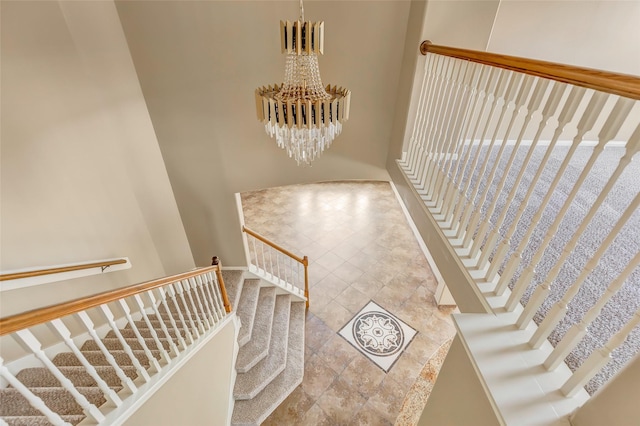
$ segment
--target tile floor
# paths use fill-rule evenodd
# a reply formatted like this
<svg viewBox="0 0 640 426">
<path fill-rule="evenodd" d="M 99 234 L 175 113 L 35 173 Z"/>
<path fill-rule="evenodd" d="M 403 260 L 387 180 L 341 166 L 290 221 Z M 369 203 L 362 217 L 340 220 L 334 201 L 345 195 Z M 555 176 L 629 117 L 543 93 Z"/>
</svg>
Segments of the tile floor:
<svg viewBox="0 0 640 426">
<path fill-rule="evenodd" d="M 263 424 L 268 425 L 390 425 L 395 423 L 406 395 L 431 357 L 455 332 L 450 318 L 451 308 L 438 308 L 434 301 L 435 278 L 410 229 L 389 183 L 356 181 L 297 185 L 243 193 L 242 201 L 246 225 L 299 255 L 307 255 L 310 260 L 310 308 L 307 314 L 306 326 L 305 373 L 303 382 Z M 387 373 L 359 352 L 337 333 L 351 318 L 372 300 L 417 330 L 418 334 Z"/>
</svg>

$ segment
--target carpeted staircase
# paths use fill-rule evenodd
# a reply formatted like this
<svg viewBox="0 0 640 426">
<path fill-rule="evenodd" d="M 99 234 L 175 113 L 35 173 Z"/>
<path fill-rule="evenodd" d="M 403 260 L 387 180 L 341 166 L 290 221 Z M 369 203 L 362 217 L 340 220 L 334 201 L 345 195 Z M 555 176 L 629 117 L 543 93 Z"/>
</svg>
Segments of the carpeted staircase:
<svg viewBox="0 0 640 426">
<path fill-rule="evenodd" d="M 258 279 L 243 279 L 242 271 L 223 271 L 230 301 L 242 324 L 238 339 L 239 350 L 236 366 L 238 372 L 234 391 L 235 405 L 232 421 L 234 425 L 259 425 L 302 381 L 304 362 L 304 332 L 305 310 L 304 302 L 296 301 L 289 295 Z M 25 368 L 15 376 L 65 421 L 73 425 L 80 423 L 86 417 L 81 407 L 72 396 L 46 368 Z M 56 354 L 52 361 L 88 400 L 106 413 L 112 409 L 103 393 L 75 355 L 70 352 Z M 0 390 L 0 417 L 11 426 L 50 425 L 49 421 L 16 390 L 10 386 Z M 123 389 L 121 381 L 94 340 L 88 340 L 79 348 L 86 358 L 96 369 L 98 373 L 116 393 Z M 112 330 L 101 340 L 128 377 L 135 381 L 138 374 L 132 362 Z M 161 309 L 161 317 L 149 316 L 151 325 L 156 331 L 165 350 L 170 351 L 173 344 L 180 345 L 180 340 L 172 330 L 166 313 Z M 147 370 L 152 363 L 143 350 L 131 328 L 127 326 L 119 331 L 131 346 L 134 356 Z M 153 357 L 160 361 L 161 353 L 145 321 L 136 321 L 137 327 L 149 348 Z M 161 321 L 167 325 L 173 340 L 162 338 Z M 184 311 L 180 305 L 168 304 L 172 312 Z M 187 337 L 183 329 L 182 338 Z"/>
<path fill-rule="evenodd" d="M 239 334 L 238 341 L 240 347 L 236 363 L 237 375 L 234 391 L 235 405 L 231 425 L 258 425 L 302 382 L 304 370 L 304 337 L 305 305 L 304 301 L 295 301 L 293 297 L 260 280 L 247 279 L 238 283 L 238 288 L 230 289 L 237 301 L 237 312 L 242 324 Z"/>
</svg>

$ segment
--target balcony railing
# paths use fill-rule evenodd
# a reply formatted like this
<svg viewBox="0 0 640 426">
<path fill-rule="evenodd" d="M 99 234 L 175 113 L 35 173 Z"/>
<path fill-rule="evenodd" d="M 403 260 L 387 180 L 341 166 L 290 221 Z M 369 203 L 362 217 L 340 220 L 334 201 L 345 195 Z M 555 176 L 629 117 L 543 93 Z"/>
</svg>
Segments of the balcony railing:
<svg viewBox="0 0 640 426">
<path fill-rule="evenodd" d="M 640 148 L 640 78 L 637 77 L 501 55 L 437 46 L 425 41 L 420 49 L 426 56 L 415 103 L 416 112 L 403 155 L 398 164 L 414 196 L 420 200 L 442 243 L 442 251 L 447 251 L 461 269 L 465 282 L 447 282 L 456 299 L 475 298 L 480 309 L 509 320 L 505 323 L 526 334 L 527 350 L 536 351 L 548 340 L 553 346 L 541 364 L 547 371 L 555 371 L 565 361 L 572 371 L 559 387 L 563 395 L 572 396 L 584 386 L 592 394 L 640 349 L 640 299 L 636 293 L 640 280 L 640 201 L 639 168 L 632 160 Z"/>
</svg>

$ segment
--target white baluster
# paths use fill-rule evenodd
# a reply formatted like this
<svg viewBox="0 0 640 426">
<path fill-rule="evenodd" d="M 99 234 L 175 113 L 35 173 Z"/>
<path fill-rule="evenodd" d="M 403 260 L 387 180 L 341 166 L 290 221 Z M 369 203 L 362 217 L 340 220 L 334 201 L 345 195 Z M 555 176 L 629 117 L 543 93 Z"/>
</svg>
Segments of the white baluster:
<svg viewBox="0 0 640 426">
<path fill-rule="evenodd" d="M 429 126 L 432 113 L 436 99 L 436 92 L 440 79 L 440 75 L 444 62 L 444 57 L 438 55 L 434 55 L 434 62 L 431 70 L 432 74 L 430 81 L 424 110 L 418 127 L 416 139 L 419 146 L 415 164 L 411 169 L 411 172 L 406 176 L 413 180 L 419 175 L 423 161 L 425 160 L 427 153 L 427 148 L 426 133 Z"/>
<path fill-rule="evenodd" d="M 619 98 L 602 128 L 598 136 L 599 140 L 597 145 L 594 148 L 591 156 L 577 180 L 559 213 L 557 215 L 555 220 L 549 229 L 538 252 L 529 266 L 520 278 L 519 282 L 529 282 L 534 272 L 533 265 L 537 265 L 541 258 L 544 251 L 556 233 L 564 216 L 575 198 L 582 184 L 590 172 L 594 164 L 607 142 L 614 138 L 632 107 L 634 102 L 626 98 Z M 525 288 L 514 286 L 514 290 L 508 299 L 506 307 L 511 312 L 516 307 L 526 288 L 526 284 L 519 284 Z M 548 293 L 550 286 L 550 277 L 557 273 L 555 270 L 547 276 L 547 280 L 535 291 L 544 294 Z M 570 253 L 567 251 L 569 246 L 575 244 L 570 241 L 565 247 L 561 256 L 562 260 L 558 260 L 556 264 L 563 263 Z M 591 220 L 585 217 L 582 223 L 587 223 Z M 600 206 L 596 204 L 590 211 Z"/>
<path fill-rule="evenodd" d="M 128 303 L 123 299 L 119 299 L 118 302 L 125 315 L 125 316 L 135 335 L 150 363 L 149 371 L 153 373 L 161 371 L 160 365 L 157 360 L 147 346 L 144 339 L 140 333 L 136 324 L 131 315 L 130 309 Z"/>
<path fill-rule="evenodd" d="M 519 113 L 524 106 L 532 88 L 534 80 L 532 76 L 524 76 L 524 78 L 517 96 L 515 103 L 515 107 L 510 125 L 505 134 L 505 139 L 503 140 L 503 144 L 507 141 L 511 131 L 511 127 Z M 467 231 L 467 224 L 468 218 L 471 213 L 471 210 L 466 214 L 467 218 L 463 217 L 460 222 L 460 224 L 457 228 L 456 238 L 461 238 L 465 232 L 474 232 L 475 230 L 470 229 Z M 470 179 L 474 169 L 469 170 Z M 459 217 L 459 213 L 456 213 L 455 218 Z M 503 179 L 505 179 L 504 174 L 507 171 L 503 171 Z M 501 157 L 495 160 L 497 161 L 501 161 Z M 458 206 L 455 210 L 461 210 Z M 488 214 L 487 217 L 491 217 Z"/>
<path fill-rule="evenodd" d="M 493 98 L 492 94 L 495 88 L 499 76 L 503 71 L 489 66 L 489 74 L 482 92 L 482 103 L 481 108 L 476 118 L 472 133 L 468 133 L 465 142 L 469 144 L 467 155 L 467 163 L 461 173 L 459 201 L 454 211 L 454 215 L 451 229 L 457 229 L 456 239 L 461 237 L 463 226 L 458 223 L 461 213 L 468 208 L 469 202 L 467 195 L 473 176 L 473 170 L 475 169 L 481 150 L 481 143 L 479 143 L 472 160 L 470 164 L 468 162 L 471 158 L 471 154 L 479 128 L 482 122 L 489 100 Z"/>
<path fill-rule="evenodd" d="M 213 299 L 213 306 L 217 314 L 218 319 L 220 320 L 224 318 L 226 314 L 223 304 L 221 292 L 219 284 L 216 275 L 210 272 L 207 273 L 208 281 L 212 293 Z"/>
<path fill-rule="evenodd" d="M 574 233 L 570 241 L 565 245 L 561 254 L 554 266 L 547 275 L 543 284 L 539 286 L 518 319 L 517 324 L 520 329 L 525 328 L 529 321 L 534 316 L 536 311 L 542 304 L 550 291 L 551 283 L 555 280 L 564 264 L 575 248 L 586 229 L 624 170 L 640 147 L 640 124 L 627 143 L 625 154 L 619 161 L 618 165 L 599 194 L 596 200 L 582 220 L 578 228 Z M 635 212 L 635 206 L 632 204 L 630 209 L 627 209 L 614 228 L 614 230 L 622 227 L 626 221 Z M 620 99 L 628 102 L 628 108 L 620 112 L 623 116 L 617 127 L 619 129 L 627 115 L 630 112 L 633 102 L 625 97 Z M 607 246 L 601 246 L 602 252 L 598 252 L 598 255 L 602 255 L 615 236 L 610 234 L 604 242 L 608 242 Z M 617 134 L 617 130 L 610 134 L 612 139 Z"/>
<path fill-rule="evenodd" d="M 198 328 L 199 334 L 201 335 L 205 333 L 204 326 L 199 316 L 187 281 L 183 280 L 180 283 L 183 289 L 183 294 L 185 301 L 185 307 L 187 308 L 189 317 L 194 321 Z"/>
<path fill-rule="evenodd" d="M 158 307 L 158 303 L 152 291 L 148 291 L 144 294 L 149 298 L 150 305 L 155 315 L 160 321 L 160 328 L 162 332 L 167 340 L 170 349 L 174 357 L 177 356 L 180 352 L 175 344 L 174 340 L 170 334 L 168 329 Z M 165 311 L 168 318 L 170 324 L 172 320 L 172 316 L 170 311 Z"/>
<path fill-rule="evenodd" d="M 580 322 L 573 325 L 565 334 L 560 342 L 556 346 L 552 352 L 544 362 L 545 367 L 550 370 L 557 368 L 560 364 L 587 333 L 588 326 L 599 316 L 601 311 L 606 304 L 617 292 L 623 285 L 632 272 L 640 265 L 640 252 L 638 252 L 625 268 L 610 284 L 603 294 L 593 306 L 589 309 Z"/>
<path fill-rule="evenodd" d="M 535 87 L 527 106 L 527 110 L 521 130 L 504 171 L 503 178 L 498 185 L 493 202 L 489 208 L 486 215 L 487 219 L 480 227 L 472 245 L 469 255 L 470 258 L 476 258 L 486 235 L 489 239 L 485 245 L 486 257 L 490 254 L 488 247 L 492 247 L 497 237 L 499 228 L 503 223 L 510 205 L 516 192 L 517 185 L 514 185 L 509 192 L 508 199 L 493 229 L 490 229 L 490 218 L 496 210 L 498 200 L 507 181 L 507 178 L 516 158 L 523 138 L 533 115 L 538 109 L 546 91 L 550 81 L 545 79 L 537 79 Z M 536 138 L 530 146 L 526 157 L 520 169 L 519 177 L 524 174 L 525 170 L 538 140 Z M 474 232 L 475 230 L 469 228 L 468 232 Z M 542 130 L 539 125 L 539 131 L 537 138 Z"/>
<path fill-rule="evenodd" d="M 435 152 L 435 147 L 436 141 L 432 138 L 437 125 L 437 121 L 442 111 L 442 106 L 444 97 L 443 93 L 446 89 L 447 81 L 447 76 L 452 66 L 453 60 L 447 57 L 443 57 L 437 80 L 437 85 L 435 90 L 429 117 L 426 123 L 426 128 L 423 137 L 425 145 L 425 153 L 417 174 L 411 181 L 415 185 L 424 185 L 423 183 Z"/>
<path fill-rule="evenodd" d="M 598 264 L 605 252 L 619 234 L 621 230 L 640 204 L 640 194 L 638 194 L 619 219 L 614 227 L 602 243 L 596 252 L 589 260 L 574 283 L 569 288 L 559 302 L 555 304 L 547 314 L 530 340 L 530 345 L 535 348 L 540 347 L 543 342 L 566 313 L 568 309 L 568 305 L 578 292 L 584 282 Z M 544 301 L 532 298 L 527 305 L 527 309 L 531 303 L 531 309 L 523 311 L 517 322 L 518 327 L 523 329 Z M 579 229 L 574 235 L 577 235 L 576 240 L 580 238 L 584 230 Z M 603 191 L 605 198 L 609 191 Z M 597 200 L 593 206 L 600 206 Z M 583 224 L 588 223 L 584 220 Z"/>
<path fill-rule="evenodd" d="M 271 248 L 270 247 L 269 254 L 269 258 L 270 272 L 272 279 L 276 280 L 275 279 L 275 273 L 273 265 L 273 253 L 275 249 Z"/>
<path fill-rule="evenodd" d="M 562 110 L 558 117 L 558 125 L 557 125 L 550 143 L 546 150 L 543 158 L 538 167 L 525 196 L 507 233 L 494 257 L 494 261 L 490 265 L 484 280 L 490 282 L 494 280 L 498 272 L 499 267 L 510 246 L 510 241 L 517 229 L 517 225 L 525 211 L 534 192 L 536 185 L 545 169 L 560 136 L 563 132 L 565 127 L 573 117 L 577 108 L 583 97 L 585 90 L 586 89 L 574 86 L 569 94 Z M 527 228 L 527 232 L 533 232 L 538 222 L 534 219 Z M 550 103 L 548 99 L 545 109 L 550 108 Z M 543 112 L 543 119 L 548 113 Z M 528 242 L 528 236 L 524 239 Z"/>
<path fill-rule="evenodd" d="M 102 353 L 107 361 L 114 369 L 116 374 L 121 381 L 122 386 L 131 393 L 136 392 L 137 388 L 133 382 L 124 372 L 111 353 L 106 347 L 98 335 L 93 322 L 85 311 L 81 311 L 76 314 L 79 321 L 83 325 Z M 83 356 L 80 360 L 82 361 Z"/>
<path fill-rule="evenodd" d="M 109 306 L 105 304 L 98 307 L 114 332 L 118 339 L 121 343 L 123 347 L 124 352 L 128 355 L 132 362 L 132 364 L 136 369 L 138 376 L 143 378 L 146 382 L 150 380 L 150 376 L 135 356 L 129 344 L 128 345 L 115 321 L 115 318 Z M 128 385 L 129 388 L 132 385 Z M 134 389 L 132 392 L 136 391 Z"/>
<path fill-rule="evenodd" d="M 439 169 L 439 166 L 443 160 L 443 155 L 445 140 L 443 136 L 443 131 L 446 131 L 445 127 L 445 123 L 451 115 L 451 111 L 454 104 L 451 100 L 452 93 L 455 87 L 454 83 L 459 77 L 462 68 L 461 61 L 451 59 L 449 68 L 445 77 L 444 86 L 442 90 L 440 103 L 438 106 L 439 113 L 434 124 L 432 131 L 428 138 L 433 142 L 432 160 L 426 172 L 424 177 L 416 187 L 419 194 L 430 194 L 431 187 Z"/>
<path fill-rule="evenodd" d="M 67 346 L 80 362 L 90 376 L 95 380 L 98 387 L 103 393 L 108 403 L 111 403 L 118 407 L 118 406 L 122 405 L 122 401 L 119 397 L 100 376 L 93 365 L 89 362 L 77 346 L 71 337 L 71 333 L 61 319 L 56 319 L 47 324 L 57 335 L 61 337 Z"/>
<path fill-rule="evenodd" d="M 539 123 L 537 131 L 531 143 L 516 179 L 508 193 L 507 200 L 494 229 L 489 231 L 489 236 L 477 265 L 478 269 L 484 269 L 500 237 L 499 230 L 506 218 L 509 207 L 513 204 L 516 194 L 531 160 L 540 138 L 549 120 L 555 113 L 566 88 L 566 85 L 562 83 L 555 83 L 552 89 L 548 99 L 542 110 L 542 118 Z M 517 223 L 521 216 L 517 214 L 511 226 L 512 231 L 508 231 L 503 241 L 502 253 L 498 252 L 498 256 L 494 258 L 494 263 L 498 265 L 501 263 L 504 256 L 509 245 L 509 240 L 517 227 Z M 546 90 L 546 85 L 542 84 L 542 94 L 537 101 L 538 105 L 531 105 L 536 111 L 539 107 L 539 103 Z M 529 184 L 529 189 L 532 193 L 538 181 L 534 179 Z M 524 212 L 524 200 L 519 207 L 519 212 Z M 478 251 L 480 248 L 480 241 L 475 241 Z M 538 165 L 538 171 L 544 169 L 542 165 Z M 546 152 L 550 153 L 549 147 L 547 147 Z"/>
<path fill-rule="evenodd" d="M 482 89 L 488 77 L 490 67 L 479 64 L 474 64 L 475 68 L 470 90 L 469 101 L 467 102 L 461 127 L 456 135 L 459 146 L 459 153 L 453 175 L 446 190 L 446 196 L 443 205 L 444 210 L 443 215 L 444 222 L 450 223 L 444 228 L 449 229 L 453 229 L 454 222 L 452 219 L 453 207 L 457 204 L 455 201 L 461 189 L 464 178 L 464 173 L 471 151 L 472 145 L 466 143 L 468 134 L 470 130 L 475 113 L 483 95 Z"/>
<path fill-rule="evenodd" d="M 280 260 L 281 256 L 277 255 L 276 258 L 276 265 L 278 277 L 279 282 L 283 281 L 282 280 L 282 273 L 280 267 Z"/>
<path fill-rule="evenodd" d="M 441 124 L 437 138 L 440 142 L 437 152 L 436 163 L 432 176 L 428 179 L 428 183 L 421 198 L 425 201 L 436 200 L 436 190 L 445 177 L 445 173 L 447 173 L 447 165 L 453 162 L 452 154 L 457 150 L 460 141 L 453 139 L 456 130 L 455 126 L 460 126 L 459 119 L 459 110 L 464 92 L 463 85 L 465 81 L 468 81 L 468 77 L 471 67 L 467 61 L 456 60 L 458 67 L 452 79 L 449 97 L 446 102 L 448 107 L 444 118 Z"/>
<path fill-rule="evenodd" d="M 176 309 L 180 323 L 183 329 L 188 342 L 185 342 L 186 345 L 190 345 L 194 343 L 193 328 L 189 327 L 181 309 L 178 300 L 180 297 L 179 293 L 181 289 L 178 284 L 175 282 L 165 287 L 172 301 L 173 305 Z"/>
<path fill-rule="evenodd" d="M 257 271 L 258 267 L 258 254 L 256 246 L 256 239 L 253 237 L 251 237 L 252 245 L 253 245 L 252 260 L 254 261 L 254 265 L 256 268 Z"/>
<path fill-rule="evenodd" d="M 443 172 L 443 178 L 440 183 L 436 182 L 435 196 L 429 199 L 423 198 L 428 207 L 433 207 L 436 213 L 441 213 L 446 193 L 445 188 L 449 189 L 455 172 L 454 165 L 458 166 L 465 143 L 461 139 L 461 133 L 469 108 L 472 82 L 476 75 L 478 68 L 478 64 L 467 61 L 463 78 L 458 81 L 457 95 L 453 115 L 453 122 L 448 125 L 447 133 L 445 137 L 448 141 L 448 146 L 451 148 L 447 151 L 450 156 L 447 169 Z"/>
<path fill-rule="evenodd" d="M 265 245 L 265 243 L 261 242 L 260 246 L 261 248 L 262 264 L 262 268 L 261 266 L 263 273 L 267 274 L 266 273 L 266 264 L 264 251 Z"/>
<path fill-rule="evenodd" d="M 439 56 L 436 68 L 436 74 L 433 87 L 430 90 L 430 100 L 427 113 L 419 135 L 421 143 L 423 148 L 420 161 L 414 174 L 409 176 L 410 180 L 415 184 L 420 182 L 421 178 L 425 171 L 431 155 L 433 141 L 428 137 L 434 125 L 435 118 L 438 112 L 437 107 L 440 101 L 439 96 L 444 80 L 443 76 L 450 63 L 450 58 Z"/>
<path fill-rule="evenodd" d="M 215 325 L 217 321 L 217 314 L 215 311 L 211 297 L 208 291 L 209 290 L 207 280 L 206 274 L 202 274 L 195 277 L 194 278 L 197 284 L 204 308 L 205 308 L 207 317 L 211 326 Z"/>
<path fill-rule="evenodd" d="M 591 130 L 602 110 L 609 95 L 599 92 L 594 93 L 581 118 L 577 126 L 577 132 L 565 157 L 534 216 L 531 222 L 537 225 L 540 221 L 552 196 L 572 158 L 575 151 L 578 147 L 587 132 Z M 495 294 L 499 296 L 503 294 L 514 275 L 522 259 L 522 254 L 529 243 L 535 229 L 535 225 L 528 228 L 526 233 L 501 275 L 495 290 Z M 565 123 L 571 122 L 576 111 L 584 96 L 586 89 L 573 86 L 572 92 L 578 92 L 572 103 L 566 103 L 563 111 L 566 115 Z M 534 265 L 540 260 L 535 257 L 542 258 L 544 250 L 538 250 L 531 264 Z M 516 298 L 519 300 L 527 286 L 515 288 L 514 286 L 514 291 L 520 291 L 520 296 Z M 534 266 L 530 266 L 532 271 Z"/>
<path fill-rule="evenodd" d="M 407 172 L 411 172 L 415 164 L 418 149 L 417 130 L 425 114 L 425 107 L 428 93 L 428 85 L 433 74 L 430 72 L 434 62 L 434 55 L 429 54 L 426 59 L 424 68 L 422 81 L 416 114 L 412 128 L 412 134 L 410 140 L 410 147 L 408 155 L 408 160 L 404 170 Z"/>
<path fill-rule="evenodd" d="M 438 134 L 440 130 L 440 124 L 445 112 L 444 105 L 448 104 L 446 99 L 450 86 L 451 76 L 456 66 L 457 60 L 453 58 L 445 57 L 443 59 L 445 65 L 440 76 L 440 80 L 436 97 L 436 102 L 434 106 L 434 113 L 429 123 L 430 125 L 426 135 L 426 139 L 430 145 L 430 159 L 434 159 L 437 154 L 437 147 L 439 143 Z M 424 182 L 426 174 L 430 169 L 427 167 L 424 171 L 424 176 L 420 179 L 422 188 L 424 188 Z"/>
<path fill-rule="evenodd" d="M 61 384 L 64 389 L 66 389 L 80 406 L 91 422 L 99 423 L 105 420 L 105 416 L 97 407 L 87 400 L 87 398 L 77 390 L 73 384 L 45 354 L 39 341 L 27 328 L 14 333 L 15 338 L 26 348 L 32 352 L 37 358 Z"/>
<path fill-rule="evenodd" d="M 630 320 L 620 331 L 610 338 L 610 340 L 602 347 L 594 351 L 573 374 L 562 387 L 561 390 L 566 396 L 571 397 L 575 395 L 581 387 L 583 387 L 601 368 L 608 363 L 611 358 L 611 353 L 624 342 L 627 337 L 636 326 L 640 324 L 640 310 L 638 310 Z"/>
<path fill-rule="evenodd" d="M 482 135 L 479 141 L 479 153 L 484 143 L 489 127 L 494 115 L 496 107 L 501 104 L 501 111 L 496 125 L 482 165 L 480 168 L 476 182 L 468 197 L 469 201 L 469 206 L 464 213 L 462 223 L 466 227 L 475 209 L 475 216 L 481 216 L 481 202 L 476 205 L 475 201 L 478 195 L 482 181 L 491 158 L 491 154 L 494 148 L 496 140 L 496 135 L 499 129 L 507 109 L 507 99 L 505 99 L 505 93 L 507 89 L 507 83 L 512 73 L 507 71 L 503 71 L 500 76 L 497 85 L 495 94 L 491 103 L 491 107 L 483 129 Z M 473 232 L 477 228 L 473 225 L 468 227 L 462 246 L 467 247 L 470 243 Z M 506 144 L 502 142 L 497 158 L 496 164 L 499 163 L 500 156 Z M 491 180 L 487 180 L 487 188 L 490 187 Z M 515 93 L 513 85 L 508 86 Z M 471 170 L 473 176 L 474 166 Z"/>
<path fill-rule="evenodd" d="M 196 310 L 199 314 L 200 320 L 205 327 L 209 330 L 213 324 L 209 322 L 209 320 L 203 306 L 198 290 L 195 279 L 192 277 L 187 280 L 191 289 L 190 293 L 194 299 L 194 303 L 196 304 Z"/>
<path fill-rule="evenodd" d="M 51 423 L 56 426 L 70 426 L 70 423 L 65 422 L 58 414 L 53 411 L 36 395 L 13 375 L 4 364 L 4 360 L 0 356 L 0 376 L 2 377 L 24 397 L 28 401 L 31 406 L 41 412 L 47 419 Z M 4 424 L 7 425 L 6 421 Z"/>
<path fill-rule="evenodd" d="M 167 301 L 167 292 L 171 285 L 165 287 L 161 287 L 157 289 L 160 298 L 160 302 L 165 311 L 168 315 L 172 330 L 173 329 L 181 349 L 184 350 L 186 349 L 187 345 L 182 335 L 182 331 L 180 330 L 172 312 Z M 181 352 L 177 348 L 177 353 Z"/>
<path fill-rule="evenodd" d="M 155 328 L 152 324 L 148 316 L 144 302 L 138 293 L 132 297 L 137 305 L 140 313 L 148 328 L 152 338 L 156 345 L 158 350 L 160 351 L 161 356 L 165 363 L 169 364 L 171 358 L 158 336 Z M 163 323 L 162 317 L 157 317 L 159 322 Z"/>
<path fill-rule="evenodd" d="M 507 111 L 511 111 L 511 117 L 501 142 L 492 167 L 486 180 L 485 188 L 480 198 L 468 228 L 475 231 L 482 216 L 481 208 L 486 201 L 490 189 L 500 164 L 504 150 L 507 145 L 507 140 L 518 115 L 518 111 L 522 105 L 516 105 L 515 101 L 523 76 L 521 73 L 513 73 L 504 97 L 504 101 L 499 119 L 489 146 L 485 168 L 488 163 L 492 149 L 497 140 L 497 132 L 501 127 L 503 121 Z M 469 232 L 464 235 L 468 240 L 461 245 L 468 246 L 473 233 Z M 479 178 L 473 193 L 477 194 L 481 181 Z M 519 97 L 521 103 L 525 101 L 523 88 Z M 485 170 L 483 169 L 480 176 L 484 175 Z M 471 199 L 476 199 L 475 194 Z M 512 104 L 514 108 L 510 109 Z"/>
<path fill-rule="evenodd" d="M 210 273 L 206 273 L 196 277 L 202 292 L 205 303 L 206 308 L 208 313 L 211 320 L 212 325 L 214 325 L 221 319 L 215 305 L 212 292 L 211 294 Z"/>
<path fill-rule="evenodd" d="M 469 166 L 467 170 L 468 177 L 462 195 L 462 204 L 456 208 L 455 217 L 460 219 L 457 229 L 456 238 L 461 238 L 466 230 L 470 216 L 474 210 L 474 200 L 469 190 L 479 161 L 482 155 L 482 150 L 485 135 L 494 113 L 497 99 L 496 94 L 496 88 L 501 86 L 505 83 L 504 76 L 508 76 L 509 72 L 496 68 L 491 69 L 493 77 L 490 77 L 488 90 L 484 105 L 476 122 L 473 135 L 470 141 L 471 147 L 475 143 L 481 123 L 484 123 L 481 134 L 482 136 L 478 139 L 478 146 L 475 153 L 473 161 Z M 486 118 L 484 112 L 488 104 L 490 109 Z M 481 179 L 480 175 L 477 179 Z"/>
</svg>

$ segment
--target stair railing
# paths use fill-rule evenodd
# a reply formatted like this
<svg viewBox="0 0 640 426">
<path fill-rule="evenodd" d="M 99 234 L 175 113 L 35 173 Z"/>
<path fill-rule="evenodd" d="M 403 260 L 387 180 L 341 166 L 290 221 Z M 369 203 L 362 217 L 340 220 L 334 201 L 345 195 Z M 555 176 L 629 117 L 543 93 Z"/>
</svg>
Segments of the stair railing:
<svg viewBox="0 0 640 426">
<path fill-rule="evenodd" d="M 577 346 L 605 305 L 639 268 L 640 253 L 619 259 L 617 276 L 593 278 L 590 282 L 601 281 L 593 307 L 565 334 L 559 336 L 555 327 L 564 319 L 585 282 L 597 267 L 605 268 L 611 257 L 607 252 L 617 238 L 623 238 L 632 217 L 639 212 L 640 195 L 629 194 L 616 219 L 601 229 L 587 228 L 597 217 L 598 211 L 612 191 L 624 191 L 619 182 L 621 175 L 632 173 L 631 160 L 640 149 L 640 77 L 534 60 L 434 45 L 427 41 L 421 44 L 421 53 L 426 56 L 419 91 L 416 98 L 416 113 L 399 167 L 407 183 L 435 231 L 430 233 L 442 248 L 431 246 L 432 252 L 446 252 L 462 271 L 466 281 L 446 279 L 453 296 L 461 302 L 475 298 L 486 312 L 510 314 L 517 329 L 523 330 L 535 321 L 536 332 L 527 337 L 530 350 L 537 350 L 553 334 L 555 348 L 543 363 L 546 369 L 555 370 Z M 566 395 L 574 395 L 608 362 L 612 353 L 640 322 L 640 308 L 619 318 L 620 326 L 559 388 Z M 600 188 L 586 206 L 581 190 L 593 184 L 591 178 L 601 165 L 597 161 L 608 144 L 621 150 Z M 571 256 L 579 258 L 583 265 L 573 282 L 567 282 L 565 269 Z M 572 208 L 578 201 L 585 211 L 574 228 L 568 232 L 565 217 L 576 212 Z M 581 249 L 580 240 L 588 230 L 597 243 L 587 250 Z M 591 153 L 576 155 L 578 147 L 593 147 Z M 561 232 L 565 240 L 561 248 L 554 247 Z"/>
<path fill-rule="evenodd" d="M 293 293 L 306 299 L 306 307 L 309 308 L 309 287 L 308 268 L 309 262 L 307 256 L 301 257 L 278 245 L 256 232 L 243 225 L 242 230 L 247 235 L 249 266 L 249 271 L 269 280 L 273 283 L 288 290 Z"/>
<path fill-rule="evenodd" d="M 30 355 L 35 356 L 41 366 L 45 367 L 82 408 L 88 419 L 94 423 L 109 422 L 109 417 L 99 408 L 104 402 L 120 408 L 130 398 L 136 399 L 152 385 L 157 373 L 172 367 L 177 357 L 201 344 L 221 326 L 231 309 L 226 293 L 219 260 L 214 257 L 214 265 L 175 275 L 157 279 L 30 311 L 0 319 L 0 337 L 14 339 Z M 102 403 L 91 402 L 61 371 L 54 362 L 54 356 L 62 352 L 70 352 L 93 379 L 105 397 Z M 55 425 L 68 424 L 15 376 L 18 371 L 11 371 L 0 356 L 0 376 L 10 385 L 18 390 L 29 403 Z M 91 346 L 91 350 L 100 352 L 121 381 L 123 392 L 114 392 L 83 353 L 82 348 L 85 344 Z M 122 349 L 135 369 L 134 377 L 126 373 L 102 340 L 108 333 L 111 338 L 109 344 Z M 43 341 L 51 342 L 51 335 L 65 347 L 53 350 L 44 346 Z M 80 332 L 87 338 L 80 342 L 77 336 Z M 123 336 L 123 328 L 128 329 L 128 339 Z M 144 337 L 140 329 L 148 329 Z"/>
</svg>

